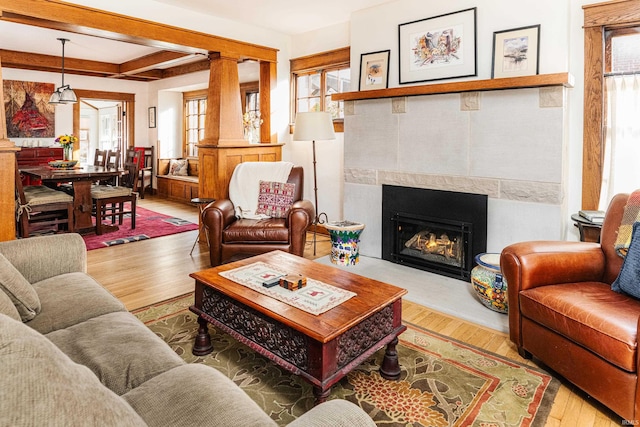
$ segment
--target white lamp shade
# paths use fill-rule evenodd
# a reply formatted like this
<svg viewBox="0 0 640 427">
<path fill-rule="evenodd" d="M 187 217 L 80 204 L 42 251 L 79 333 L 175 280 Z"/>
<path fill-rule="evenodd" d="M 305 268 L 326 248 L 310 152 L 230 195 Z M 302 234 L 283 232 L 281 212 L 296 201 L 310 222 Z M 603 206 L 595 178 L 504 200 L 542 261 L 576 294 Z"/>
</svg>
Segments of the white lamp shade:
<svg viewBox="0 0 640 427">
<path fill-rule="evenodd" d="M 294 141 L 307 141 L 330 140 L 335 139 L 332 117 L 330 113 L 326 112 L 299 112 L 296 116 L 293 138 Z"/>
<path fill-rule="evenodd" d="M 60 92 L 57 90 L 52 93 L 52 94 L 49 101 L 50 104 L 57 104 L 61 103 L 60 100 Z"/>
</svg>

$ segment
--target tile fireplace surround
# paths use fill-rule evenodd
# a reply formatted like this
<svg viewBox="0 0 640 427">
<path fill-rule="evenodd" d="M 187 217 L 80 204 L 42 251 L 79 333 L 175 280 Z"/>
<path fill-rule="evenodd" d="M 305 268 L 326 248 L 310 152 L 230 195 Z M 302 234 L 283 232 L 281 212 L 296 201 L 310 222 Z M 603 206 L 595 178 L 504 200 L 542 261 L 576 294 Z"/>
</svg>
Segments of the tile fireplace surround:
<svg viewBox="0 0 640 427">
<path fill-rule="evenodd" d="M 486 91 L 349 101 L 345 101 L 344 142 L 344 218 L 367 224 L 361 238 L 360 251 L 363 255 L 381 258 L 381 226 L 382 184 L 482 194 L 488 195 L 488 219 L 487 252 L 499 252 L 507 245 L 517 241 L 546 239 L 561 240 L 566 226 L 567 209 L 563 194 L 566 187 L 564 169 L 566 161 L 566 88 L 560 86 Z"/>
</svg>

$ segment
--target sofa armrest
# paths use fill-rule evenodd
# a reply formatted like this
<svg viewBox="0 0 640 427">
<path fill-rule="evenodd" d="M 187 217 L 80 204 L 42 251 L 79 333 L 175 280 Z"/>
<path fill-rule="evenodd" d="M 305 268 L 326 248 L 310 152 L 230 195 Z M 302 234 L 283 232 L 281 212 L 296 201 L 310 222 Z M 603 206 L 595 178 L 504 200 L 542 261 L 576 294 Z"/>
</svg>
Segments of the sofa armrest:
<svg viewBox="0 0 640 427">
<path fill-rule="evenodd" d="M 348 401 L 341 399 L 334 399 L 316 406 L 287 425 L 287 427 L 375 427 L 373 420 L 358 406 Z"/>
<path fill-rule="evenodd" d="M 0 251 L 31 284 L 36 282 L 65 273 L 76 272 L 87 272 L 87 255 L 86 246 L 81 236 L 76 233 L 66 233 L 0 242 Z"/>
<path fill-rule="evenodd" d="M 235 211 L 233 203 L 228 199 L 221 199 L 209 204 L 203 211 L 201 217 L 202 222 L 206 228 L 209 247 L 211 266 L 214 267 L 221 264 L 222 260 L 222 249 L 221 247 L 223 230 L 236 221 Z"/>
</svg>

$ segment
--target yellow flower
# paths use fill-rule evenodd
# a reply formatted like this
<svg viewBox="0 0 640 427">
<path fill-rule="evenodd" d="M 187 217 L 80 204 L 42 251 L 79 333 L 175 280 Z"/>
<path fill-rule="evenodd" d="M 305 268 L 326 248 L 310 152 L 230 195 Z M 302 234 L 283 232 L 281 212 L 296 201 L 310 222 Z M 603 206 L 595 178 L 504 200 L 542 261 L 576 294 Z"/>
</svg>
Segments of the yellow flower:
<svg viewBox="0 0 640 427">
<path fill-rule="evenodd" d="M 55 142 L 57 142 L 64 147 L 64 146 L 68 146 L 74 144 L 77 140 L 76 136 L 66 134 L 64 135 L 58 136 L 55 140 Z"/>
</svg>

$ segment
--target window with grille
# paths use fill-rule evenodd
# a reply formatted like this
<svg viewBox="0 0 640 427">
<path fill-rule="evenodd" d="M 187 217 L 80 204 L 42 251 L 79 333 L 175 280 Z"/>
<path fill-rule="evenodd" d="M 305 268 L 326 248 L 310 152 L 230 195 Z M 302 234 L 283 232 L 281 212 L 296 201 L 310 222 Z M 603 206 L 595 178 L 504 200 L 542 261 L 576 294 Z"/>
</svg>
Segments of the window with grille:
<svg viewBox="0 0 640 427">
<path fill-rule="evenodd" d="M 200 92 L 184 93 L 185 128 L 185 136 L 183 146 L 183 150 L 185 157 L 198 157 L 197 143 L 204 137 L 206 106 L 207 102 L 206 93 Z"/>
<path fill-rule="evenodd" d="M 344 101 L 331 101 L 331 95 L 335 93 L 342 93 L 350 90 L 351 81 L 350 60 L 350 48 L 346 48 L 291 60 L 292 82 L 292 123 L 295 119 L 295 113 L 300 112 L 325 111 L 332 114 L 336 131 L 342 131 L 342 120 L 344 116 Z"/>
</svg>

